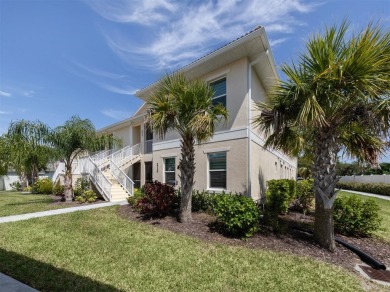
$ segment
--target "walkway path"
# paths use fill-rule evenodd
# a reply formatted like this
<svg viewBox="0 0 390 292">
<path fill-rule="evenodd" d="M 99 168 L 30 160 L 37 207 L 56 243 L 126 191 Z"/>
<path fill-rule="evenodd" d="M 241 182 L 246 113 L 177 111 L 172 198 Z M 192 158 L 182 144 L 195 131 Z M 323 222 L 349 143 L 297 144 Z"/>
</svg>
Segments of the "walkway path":
<svg viewBox="0 0 390 292">
<path fill-rule="evenodd" d="M 78 211 L 89 210 L 99 208 L 107 207 L 117 205 L 121 205 L 128 204 L 127 201 L 119 201 L 117 202 L 109 202 L 89 205 L 73 207 L 45 211 L 25 214 L 15 215 L 3 217 L 0 217 L 0 224 L 3 223 L 18 221 L 32 219 L 32 218 L 36 218 L 56 215 L 74 212 Z"/>
<path fill-rule="evenodd" d="M 389 200 L 390 202 L 390 196 L 379 195 L 370 193 L 363 192 L 350 190 L 345 190 L 343 189 L 342 191 L 358 194 L 366 196 L 374 197 L 386 200 Z"/>
<path fill-rule="evenodd" d="M 66 208 L 32 213 L 17 215 L 2 217 L 0 217 L 0 223 L 12 222 L 31 219 L 36 218 L 56 215 L 80 211 L 106 207 L 117 205 L 124 205 L 128 203 L 125 201 L 118 202 L 110 202 L 90 205 L 73 207 Z M 0 273 L 0 291 L 3 292 L 38 292 L 38 291 L 4 274 Z"/>
</svg>

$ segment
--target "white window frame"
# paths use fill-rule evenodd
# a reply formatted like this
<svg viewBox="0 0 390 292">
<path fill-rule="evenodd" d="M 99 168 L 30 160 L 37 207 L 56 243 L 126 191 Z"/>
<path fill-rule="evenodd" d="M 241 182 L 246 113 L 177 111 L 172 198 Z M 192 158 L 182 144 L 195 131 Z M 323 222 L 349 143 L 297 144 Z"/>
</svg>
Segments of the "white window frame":
<svg viewBox="0 0 390 292">
<path fill-rule="evenodd" d="M 226 86 L 225 90 L 225 94 L 220 95 L 218 96 L 214 96 L 211 98 L 213 102 L 214 98 L 215 99 L 225 96 L 225 108 L 227 108 L 227 80 L 226 76 L 221 76 L 217 78 L 210 81 L 209 82 L 210 87 L 212 83 L 215 83 L 224 79 L 225 79 L 225 86 Z"/>
<path fill-rule="evenodd" d="M 226 150 L 224 151 L 211 152 L 207 152 L 207 190 L 214 191 L 227 191 L 227 182 L 228 184 L 227 177 L 227 152 Z M 225 171 L 226 175 L 226 184 L 225 188 L 214 188 L 210 186 L 211 181 L 210 172 L 214 172 L 212 171 Z M 217 154 L 219 153 L 225 153 L 226 164 L 226 168 L 224 169 L 210 170 L 210 162 L 209 155 L 212 154 Z"/>
<path fill-rule="evenodd" d="M 167 184 L 166 177 L 166 173 L 174 173 L 175 182 L 173 186 L 176 186 L 176 157 L 174 156 L 172 157 L 164 157 L 163 160 L 164 164 L 163 162 L 164 178 L 164 183 Z M 174 159 L 175 165 L 175 166 L 173 171 L 167 171 L 166 168 L 166 160 L 168 159 Z"/>
</svg>

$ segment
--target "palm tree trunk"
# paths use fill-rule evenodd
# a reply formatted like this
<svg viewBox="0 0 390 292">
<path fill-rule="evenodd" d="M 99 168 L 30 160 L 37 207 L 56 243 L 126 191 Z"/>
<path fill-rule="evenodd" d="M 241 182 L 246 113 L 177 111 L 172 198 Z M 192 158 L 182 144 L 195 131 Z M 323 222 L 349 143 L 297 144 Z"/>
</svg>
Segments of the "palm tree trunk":
<svg viewBox="0 0 390 292">
<path fill-rule="evenodd" d="M 334 136 L 334 132 L 332 128 L 328 128 L 326 129 L 319 129 L 315 142 L 315 158 L 313 170 L 315 199 L 315 211 L 314 234 L 315 238 L 320 245 L 332 251 L 335 249 L 333 215 L 333 204 L 336 197 L 335 187 L 338 180 L 336 173 L 337 154 L 339 149 Z"/>
<path fill-rule="evenodd" d="M 181 190 L 180 214 L 179 218 L 180 222 L 184 223 L 192 221 L 192 215 L 191 211 L 192 207 L 191 205 L 192 201 L 192 193 L 194 181 L 195 165 L 194 159 L 195 155 L 195 151 L 194 147 L 195 141 L 192 136 L 185 136 L 181 141 L 181 159 L 179 165 L 180 172 Z"/>
<path fill-rule="evenodd" d="M 72 167 L 70 163 L 70 165 L 66 164 L 66 167 L 64 179 L 64 193 L 66 202 L 71 202 L 73 201 L 73 197 L 72 178 Z"/>
</svg>

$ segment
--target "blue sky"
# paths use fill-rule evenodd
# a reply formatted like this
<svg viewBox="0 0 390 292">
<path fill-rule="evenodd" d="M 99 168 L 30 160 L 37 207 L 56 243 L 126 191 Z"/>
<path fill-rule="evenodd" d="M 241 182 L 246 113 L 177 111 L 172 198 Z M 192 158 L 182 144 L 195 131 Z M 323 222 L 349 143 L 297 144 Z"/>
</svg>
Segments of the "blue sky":
<svg viewBox="0 0 390 292">
<path fill-rule="evenodd" d="M 75 113 L 83 118 L 88 118 L 99 128 L 129 117 L 143 103 L 132 95 L 136 90 L 144 87 L 161 77 L 168 71 L 172 71 L 238 37 L 260 25 L 265 27 L 277 65 L 294 60 L 299 52 L 304 49 L 305 42 L 311 34 L 320 31 L 327 24 L 340 23 L 345 16 L 351 21 L 351 30 L 360 30 L 371 20 L 381 19 L 382 26 L 390 27 L 390 0 L 321 0 L 317 1 L 295 0 L 223 0 L 219 1 L 155 0 L 144 1 L 134 0 L 0 0 L 0 134 L 6 132 L 10 121 L 19 119 L 40 120 L 54 127 L 61 124 Z"/>
</svg>

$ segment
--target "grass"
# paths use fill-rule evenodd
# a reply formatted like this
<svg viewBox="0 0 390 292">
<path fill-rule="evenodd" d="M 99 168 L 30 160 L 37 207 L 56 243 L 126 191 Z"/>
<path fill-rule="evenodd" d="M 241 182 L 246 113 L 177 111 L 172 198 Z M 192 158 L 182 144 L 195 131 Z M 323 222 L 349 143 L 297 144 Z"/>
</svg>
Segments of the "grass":
<svg viewBox="0 0 390 292">
<path fill-rule="evenodd" d="M 344 191 L 340 191 L 339 194 L 340 196 L 355 195 L 365 200 L 370 199 L 374 200 L 379 206 L 380 208 L 380 216 L 382 220 L 381 224 L 378 230 L 374 232 L 374 235 L 379 236 L 377 237 L 381 238 L 390 243 L 390 201 L 374 197 L 370 197 L 362 195 L 351 193 Z"/>
<path fill-rule="evenodd" d="M 62 208 L 67 207 L 65 206 L 51 204 L 53 201 L 53 199 L 47 195 L 25 194 L 18 192 L 0 191 L 0 217 L 6 216 L 23 214 Z"/>
<path fill-rule="evenodd" d="M 338 267 L 304 257 L 299 257 L 288 254 L 242 248 L 208 243 L 141 223 L 129 221 L 121 218 L 116 214 L 117 206 L 95 210 L 85 211 L 10 223 L 0 224 L 0 271 L 5 273 L 42 291 L 358 291 L 362 290 L 357 277 Z"/>
</svg>

